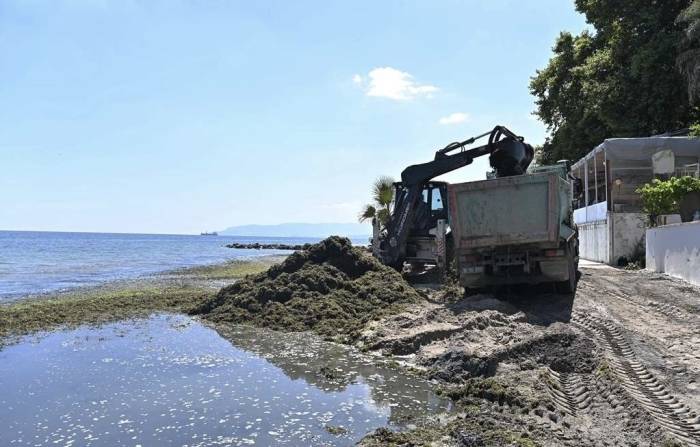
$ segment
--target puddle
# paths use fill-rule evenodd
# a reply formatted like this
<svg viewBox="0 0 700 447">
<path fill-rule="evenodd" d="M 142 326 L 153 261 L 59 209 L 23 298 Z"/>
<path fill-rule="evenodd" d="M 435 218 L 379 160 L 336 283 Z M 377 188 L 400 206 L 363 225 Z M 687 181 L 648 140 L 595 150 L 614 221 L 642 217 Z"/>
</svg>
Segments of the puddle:
<svg viewBox="0 0 700 447">
<path fill-rule="evenodd" d="M 221 334 L 184 315 L 157 315 L 147 319 L 53 333 L 25 339 L 0 351 L 0 422 L 0 446 L 176 445 L 181 446 L 234 445 L 352 445 L 370 431 L 381 426 L 406 427 L 425 416 L 449 409 L 449 402 L 435 395 L 428 382 L 376 364 L 371 358 L 345 347 L 324 342 L 305 334 L 284 334 L 239 326 L 220 329 Z"/>
</svg>

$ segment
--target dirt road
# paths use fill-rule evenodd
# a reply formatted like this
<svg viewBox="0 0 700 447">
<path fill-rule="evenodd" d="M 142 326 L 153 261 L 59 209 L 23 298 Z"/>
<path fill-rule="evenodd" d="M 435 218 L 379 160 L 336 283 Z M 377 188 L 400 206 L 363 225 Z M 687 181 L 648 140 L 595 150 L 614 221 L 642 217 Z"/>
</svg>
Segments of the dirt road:
<svg viewBox="0 0 700 447">
<path fill-rule="evenodd" d="M 412 306 L 409 311 L 372 324 L 362 337 L 365 347 L 404 357 L 407 361 L 426 368 L 430 375 L 446 384 L 447 391 L 460 405 L 462 412 L 442 424 L 450 440 L 458 445 L 528 445 L 529 439 L 545 445 L 700 446 L 700 289 L 669 277 L 642 271 L 626 271 L 582 261 L 578 289 L 574 297 L 564 297 L 545 290 L 505 291 L 496 295 L 482 294 L 454 301 L 446 300 L 431 291 L 428 305 Z M 484 429 L 507 431 L 509 436 L 487 438 Z"/>
</svg>

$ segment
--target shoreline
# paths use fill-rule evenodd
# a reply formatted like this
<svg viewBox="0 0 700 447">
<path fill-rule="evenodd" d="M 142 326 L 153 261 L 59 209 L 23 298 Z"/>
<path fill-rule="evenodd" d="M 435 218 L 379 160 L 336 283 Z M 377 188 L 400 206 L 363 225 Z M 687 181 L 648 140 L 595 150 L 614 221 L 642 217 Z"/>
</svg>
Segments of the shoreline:
<svg viewBox="0 0 700 447">
<path fill-rule="evenodd" d="M 174 269 L 138 278 L 116 280 L 96 285 L 55 292 L 27 295 L 0 303 L 0 351 L 5 346 L 24 336 L 39 332 L 108 322 L 137 317 L 142 317 L 157 312 L 167 312 L 184 313 L 213 295 L 223 286 L 234 282 L 249 274 L 259 273 L 284 259 L 285 255 L 270 255 L 244 259 L 231 260 L 221 263 Z"/>
<path fill-rule="evenodd" d="M 74 294 L 98 291 L 109 288 L 123 288 L 157 281 L 158 279 L 180 277 L 180 278 L 201 276 L 205 279 L 229 279 L 230 275 L 226 273 L 229 267 L 241 264 L 253 264 L 262 263 L 268 265 L 280 262 L 286 258 L 289 254 L 255 254 L 248 257 L 235 258 L 211 263 L 181 267 L 170 268 L 163 270 L 118 278 L 98 281 L 86 284 L 67 287 L 58 289 L 25 293 L 15 293 L 3 296 L 0 295 L 0 306 L 14 304 L 21 301 L 51 299 Z M 217 274 L 219 278 L 210 277 Z M 257 273 L 258 269 L 252 272 Z"/>
</svg>

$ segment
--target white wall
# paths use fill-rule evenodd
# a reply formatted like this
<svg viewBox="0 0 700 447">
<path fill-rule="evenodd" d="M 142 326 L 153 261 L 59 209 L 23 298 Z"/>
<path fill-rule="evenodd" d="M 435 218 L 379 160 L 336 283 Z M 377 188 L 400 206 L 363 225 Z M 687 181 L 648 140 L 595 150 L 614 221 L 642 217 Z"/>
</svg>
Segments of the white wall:
<svg viewBox="0 0 700 447">
<path fill-rule="evenodd" d="M 607 221 L 603 220 L 598 222 L 582 224 L 578 224 L 579 238 L 579 256 L 583 259 L 600 262 L 608 263 L 608 233 L 609 233 Z"/>
<path fill-rule="evenodd" d="M 646 231 L 646 263 L 647 269 L 668 274 L 700 286 L 700 221 L 684 223 L 651 228 Z"/>
<path fill-rule="evenodd" d="M 648 215 L 641 213 L 611 213 L 609 219 L 612 219 L 612 255 L 608 263 L 612 265 L 617 265 L 619 259 L 623 257 L 629 260 L 632 258 L 636 250 L 640 251 L 640 257 L 644 252 L 645 234 Z"/>
<path fill-rule="evenodd" d="M 574 223 L 581 224 L 603 220 L 605 220 L 607 215 L 607 201 L 604 201 L 588 206 L 574 210 L 573 215 Z"/>
</svg>

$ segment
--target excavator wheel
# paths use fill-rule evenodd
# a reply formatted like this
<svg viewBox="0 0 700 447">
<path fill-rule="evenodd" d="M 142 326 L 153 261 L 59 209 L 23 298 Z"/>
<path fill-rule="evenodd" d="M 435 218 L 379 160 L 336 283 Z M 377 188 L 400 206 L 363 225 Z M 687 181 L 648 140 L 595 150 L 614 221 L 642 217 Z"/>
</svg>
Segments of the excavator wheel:
<svg viewBox="0 0 700 447">
<path fill-rule="evenodd" d="M 402 260 L 400 260 L 396 262 L 391 264 L 386 264 L 390 267 L 396 270 L 397 272 L 402 273 L 404 266 L 404 261 Z"/>
</svg>

